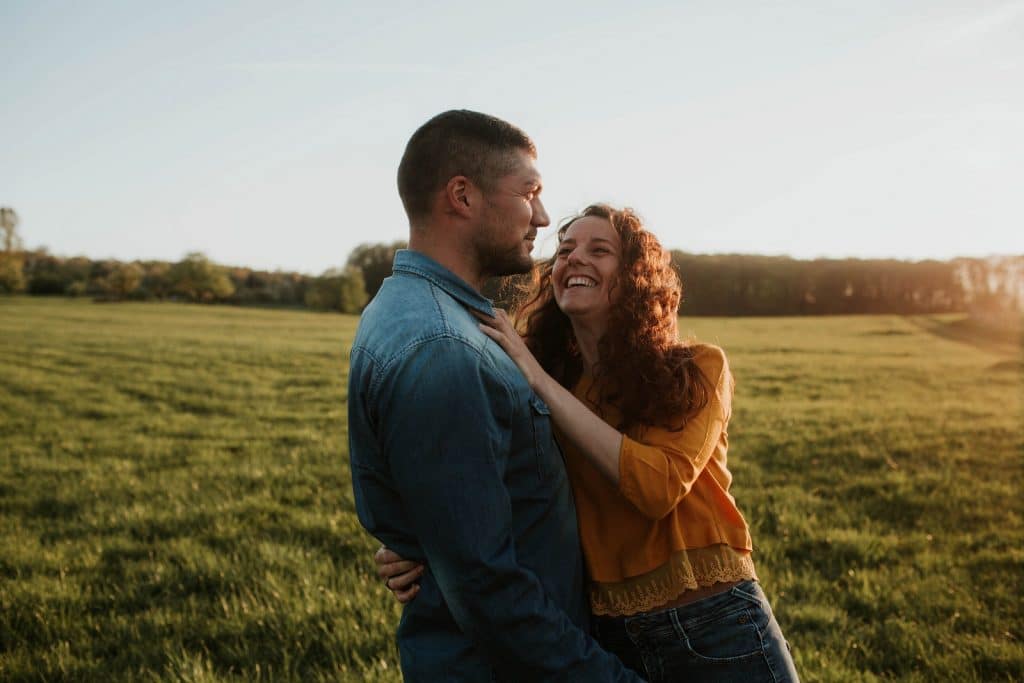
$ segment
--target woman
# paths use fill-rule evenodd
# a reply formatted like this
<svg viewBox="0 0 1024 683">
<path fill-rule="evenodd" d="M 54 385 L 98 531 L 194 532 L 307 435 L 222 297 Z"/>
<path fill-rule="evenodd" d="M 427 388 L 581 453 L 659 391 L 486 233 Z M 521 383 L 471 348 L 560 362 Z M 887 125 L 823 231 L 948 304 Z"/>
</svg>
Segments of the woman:
<svg viewBox="0 0 1024 683">
<path fill-rule="evenodd" d="M 668 254 L 632 211 L 594 204 L 560 227 L 558 252 L 537 273 L 530 294 L 518 315 L 524 330 L 521 338 L 504 312 L 482 320 L 481 330 L 503 347 L 550 410 L 575 496 L 581 539 L 588 569 L 595 638 L 608 650 L 650 681 L 797 681 L 797 676 L 786 642 L 757 581 L 748 527 L 729 491 L 731 476 L 726 466 L 727 432 L 734 383 L 723 351 L 715 346 L 680 343 L 677 338 L 677 311 L 682 289 Z M 383 549 L 377 557 L 381 573 L 402 602 L 413 599 L 422 567 L 411 565 Z"/>
</svg>

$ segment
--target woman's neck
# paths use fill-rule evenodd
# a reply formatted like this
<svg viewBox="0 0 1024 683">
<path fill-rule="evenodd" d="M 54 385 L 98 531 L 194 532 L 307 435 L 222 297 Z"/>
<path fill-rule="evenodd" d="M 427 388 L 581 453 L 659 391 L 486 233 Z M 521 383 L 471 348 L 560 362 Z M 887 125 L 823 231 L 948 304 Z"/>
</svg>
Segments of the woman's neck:
<svg viewBox="0 0 1024 683">
<path fill-rule="evenodd" d="M 587 374 L 593 375 L 593 371 L 599 360 L 598 344 L 606 329 L 606 322 L 597 323 L 593 321 L 571 319 L 576 344 L 583 362 L 584 370 Z"/>
</svg>

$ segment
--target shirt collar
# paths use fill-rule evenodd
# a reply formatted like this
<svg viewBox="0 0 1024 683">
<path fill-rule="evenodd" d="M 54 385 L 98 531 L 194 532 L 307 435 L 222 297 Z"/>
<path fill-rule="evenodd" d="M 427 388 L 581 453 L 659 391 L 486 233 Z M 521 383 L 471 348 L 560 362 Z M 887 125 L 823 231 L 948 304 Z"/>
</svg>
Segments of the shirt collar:
<svg viewBox="0 0 1024 683">
<path fill-rule="evenodd" d="M 393 271 L 406 273 L 426 279 L 446 292 L 465 306 L 475 309 L 490 316 L 494 315 L 493 302 L 482 295 L 468 283 L 434 260 L 424 254 L 408 249 L 396 251 L 393 264 Z"/>
</svg>

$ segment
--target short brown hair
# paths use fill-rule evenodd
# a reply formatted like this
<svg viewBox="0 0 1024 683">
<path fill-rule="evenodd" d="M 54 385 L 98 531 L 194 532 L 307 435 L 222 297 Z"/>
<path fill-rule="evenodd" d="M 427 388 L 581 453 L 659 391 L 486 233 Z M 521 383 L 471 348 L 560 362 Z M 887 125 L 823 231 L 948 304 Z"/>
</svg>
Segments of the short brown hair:
<svg viewBox="0 0 1024 683">
<path fill-rule="evenodd" d="M 399 166 L 397 178 L 399 193 L 410 221 L 422 218 L 429 214 L 432 197 L 454 176 L 463 175 L 486 190 L 490 190 L 496 180 L 515 169 L 514 151 L 524 151 L 533 157 L 537 156 L 533 141 L 521 130 L 508 122 L 486 114 L 467 110 L 450 110 L 434 116 L 417 130 L 409 140 Z"/>
</svg>

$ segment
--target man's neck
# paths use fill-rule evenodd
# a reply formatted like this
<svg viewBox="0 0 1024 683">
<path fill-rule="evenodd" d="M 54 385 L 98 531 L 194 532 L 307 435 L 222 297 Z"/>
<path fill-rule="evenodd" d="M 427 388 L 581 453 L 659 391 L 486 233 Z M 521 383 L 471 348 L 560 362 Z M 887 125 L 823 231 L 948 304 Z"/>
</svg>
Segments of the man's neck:
<svg viewBox="0 0 1024 683">
<path fill-rule="evenodd" d="M 430 258 L 449 270 L 480 292 L 487 277 L 480 270 L 476 262 L 475 256 L 448 240 L 432 239 L 432 235 L 437 234 L 441 229 L 419 230 L 411 230 L 408 248 Z"/>
</svg>

